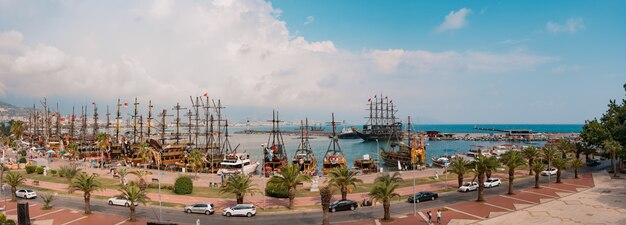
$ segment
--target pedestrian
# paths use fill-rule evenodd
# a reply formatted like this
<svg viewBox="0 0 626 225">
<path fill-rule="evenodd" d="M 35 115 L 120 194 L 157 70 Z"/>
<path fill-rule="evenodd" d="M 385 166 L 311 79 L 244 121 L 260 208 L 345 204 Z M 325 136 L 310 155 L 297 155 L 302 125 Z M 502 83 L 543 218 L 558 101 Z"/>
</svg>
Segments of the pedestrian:
<svg viewBox="0 0 626 225">
<path fill-rule="evenodd" d="M 436 215 L 437 219 L 437 223 L 440 224 L 441 222 L 442 212 L 441 214 L 441 209 L 438 209 Z"/>
<path fill-rule="evenodd" d="M 431 223 L 432 218 L 432 214 L 431 211 L 428 211 L 427 213 L 428 219 L 428 223 L 431 224 L 432 222 Z"/>
</svg>

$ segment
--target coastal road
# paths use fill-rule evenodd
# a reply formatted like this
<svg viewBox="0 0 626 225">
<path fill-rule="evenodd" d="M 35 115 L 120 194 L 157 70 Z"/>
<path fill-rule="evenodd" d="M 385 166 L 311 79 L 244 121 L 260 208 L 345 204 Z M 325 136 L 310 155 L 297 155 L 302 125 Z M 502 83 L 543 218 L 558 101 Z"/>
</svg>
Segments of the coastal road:
<svg viewBox="0 0 626 225">
<path fill-rule="evenodd" d="M 278 224 L 300 225 L 319 224 L 321 221 L 322 214 L 320 210 L 302 212 L 264 213 L 260 210 L 256 216 L 251 218 L 239 217 L 228 218 L 221 215 L 221 211 L 217 211 L 214 215 L 192 214 L 186 214 L 180 209 L 164 208 L 162 210 L 163 221 L 184 224 L 195 224 L 197 219 L 200 219 L 201 224 L 234 224 L 238 225 L 261 224 L 273 225 Z M 367 207 L 361 207 L 354 211 L 344 211 L 331 214 L 331 222 L 345 222 L 359 220 L 382 218 L 383 215 L 381 203 L 377 206 Z M 460 202 L 469 201 L 473 201 L 478 197 L 476 192 L 463 193 L 455 192 L 450 192 L 446 193 L 441 193 L 439 199 L 432 201 L 417 203 L 417 209 L 441 207 Z M 92 199 L 92 210 L 100 212 L 128 216 L 129 208 L 118 206 L 108 206 L 104 200 Z M 53 203 L 54 206 L 82 210 L 83 205 L 82 198 L 67 196 L 59 196 Z M 154 221 L 158 221 L 159 210 L 158 207 L 146 206 L 141 206 L 137 207 L 137 217 Z M 404 198 L 401 202 L 396 202 L 392 203 L 391 208 L 392 216 L 396 216 L 408 214 L 413 212 L 413 204 L 407 203 Z M 485 189 L 485 196 L 498 195 L 506 194 L 508 183 L 504 182 L 500 187 Z M 534 186 L 534 177 L 529 177 L 516 180 L 514 184 L 515 189 L 525 188 Z M 582 167 L 579 172 L 591 172 L 600 170 L 606 168 L 611 164 L 607 161 L 603 161 L 601 165 L 596 167 Z M 562 178 L 573 178 L 573 172 L 568 170 L 562 174 Z M 541 185 L 546 185 L 548 181 L 548 177 L 541 176 L 540 181 Z M 556 182 L 556 176 L 551 176 L 551 183 Z M 40 198 L 28 201 L 36 201 L 41 202 Z M 354 199 L 359 201 L 362 199 Z"/>
</svg>

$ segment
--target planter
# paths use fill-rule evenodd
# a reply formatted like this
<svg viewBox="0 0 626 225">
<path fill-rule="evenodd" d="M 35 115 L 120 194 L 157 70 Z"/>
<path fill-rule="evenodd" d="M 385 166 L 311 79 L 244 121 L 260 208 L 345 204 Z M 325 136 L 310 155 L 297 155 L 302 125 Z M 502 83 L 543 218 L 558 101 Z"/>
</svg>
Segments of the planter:
<svg viewBox="0 0 626 225">
<path fill-rule="evenodd" d="M 19 169 L 25 169 L 26 163 L 19 163 L 18 166 Z"/>
</svg>

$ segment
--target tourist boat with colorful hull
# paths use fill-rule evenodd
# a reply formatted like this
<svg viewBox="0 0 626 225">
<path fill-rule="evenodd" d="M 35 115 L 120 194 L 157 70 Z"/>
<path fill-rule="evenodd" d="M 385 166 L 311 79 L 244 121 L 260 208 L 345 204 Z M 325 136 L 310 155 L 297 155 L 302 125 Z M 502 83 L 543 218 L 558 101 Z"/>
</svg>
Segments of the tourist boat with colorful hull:
<svg viewBox="0 0 626 225">
<path fill-rule="evenodd" d="M 293 157 L 292 162 L 294 165 L 298 165 L 300 172 L 309 175 L 315 175 L 317 170 L 317 161 L 309 142 L 308 119 L 306 119 L 306 123 L 303 125 L 301 120 L 301 130 L 300 143 Z"/>
<path fill-rule="evenodd" d="M 336 132 L 336 123 L 334 117 L 334 113 L 332 113 L 332 122 L 331 122 L 333 130 L 330 143 L 324 156 L 323 163 L 323 170 L 324 176 L 333 169 L 341 167 L 347 167 L 347 163 L 346 158 L 339 144 L 338 139 Z"/>
<path fill-rule="evenodd" d="M 284 142 L 280 128 L 280 122 L 282 122 L 278 120 L 278 112 L 273 111 L 272 128 L 266 144 L 263 145 L 263 171 L 265 176 L 269 176 L 275 172 L 279 172 L 284 166 L 286 166 L 289 160 L 288 159 Z"/>
<path fill-rule="evenodd" d="M 385 164 L 391 167 L 398 164 L 399 169 L 406 168 L 413 168 L 413 164 L 414 165 L 418 164 L 423 165 L 425 161 L 426 155 L 425 142 L 424 135 L 419 135 L 419 142 L 416 135 L 411 135 L 411 130 L 410 116 L 408 119 L 408 126 L 407 130 L 408 134 L 407 143 L 403 142 L 394 142 L 390 144 L 390 149 L 381 149 L 380 155 Z"/>
</svg>

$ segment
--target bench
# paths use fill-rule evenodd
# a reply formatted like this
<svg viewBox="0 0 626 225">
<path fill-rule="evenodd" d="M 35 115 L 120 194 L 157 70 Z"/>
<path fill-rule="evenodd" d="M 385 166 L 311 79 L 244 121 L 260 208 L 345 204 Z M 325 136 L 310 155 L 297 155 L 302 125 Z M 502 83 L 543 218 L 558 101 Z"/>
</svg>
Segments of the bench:
<svg viewBox="0 0 626 225">
<path fill-rule="evenodd" d="M 33 185 L 38 186 L 39 186 L 39 181 L 37 180 L 33 180 L 32 183 Z"/>
<path fill-rule="evenodd" d="M 159 179 L 157 178 L 152 178 L 151 181 L 154 182 L 159 182 Z"/>
</svg>

